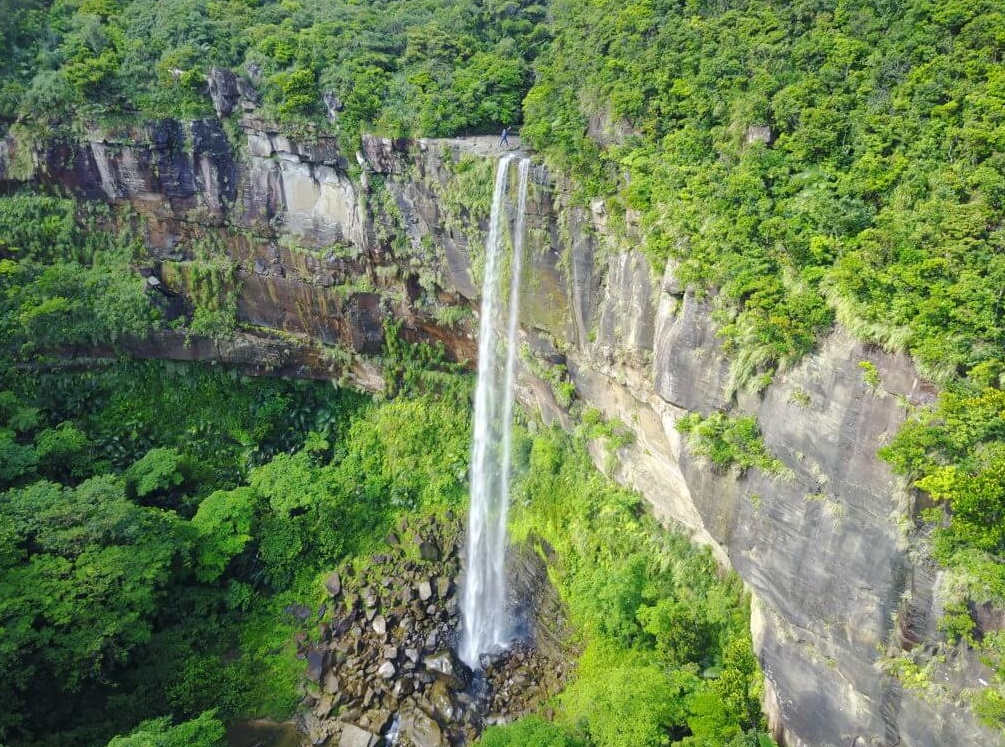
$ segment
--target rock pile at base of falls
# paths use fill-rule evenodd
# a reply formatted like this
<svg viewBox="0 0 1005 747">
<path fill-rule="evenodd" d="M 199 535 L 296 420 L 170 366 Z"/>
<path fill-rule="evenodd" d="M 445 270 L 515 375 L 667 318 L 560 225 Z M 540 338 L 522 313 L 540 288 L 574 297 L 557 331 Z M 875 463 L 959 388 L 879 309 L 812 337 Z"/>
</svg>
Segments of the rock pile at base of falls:
<svg viewBox="0 0 1005 747">
<path fill-rule="evenodd" d="M 305 692 L 297 724 L 306 744 L 331 747 L 373 747 L 388 743 L 404 747 L 456 747 L 473 741 L 486 725 L 508 722 L 543 708 L 546 700 L 561 690 L 572 665 L 564 644 L 564 615 L 541 558 L 529 545 L 511 552 L 506 562 L 515 576 L 506 606 L 520 637 L 505 653 L 485 662 L 485 671 L 474 674 L 455 654 L 459 626 L 459 589 L 463 532 L 459 519 L 449 512 L 444 517 L 423 519 L 412 526 L 405 522 L 387 537 L 387 550 L 373 556 L 361 571 L 346 565 L 328 576 L 326 586 L 330 599 L 322 608 L 315 641 L 301 633 L 298 654 L 307 662 Z"/>
</svg>

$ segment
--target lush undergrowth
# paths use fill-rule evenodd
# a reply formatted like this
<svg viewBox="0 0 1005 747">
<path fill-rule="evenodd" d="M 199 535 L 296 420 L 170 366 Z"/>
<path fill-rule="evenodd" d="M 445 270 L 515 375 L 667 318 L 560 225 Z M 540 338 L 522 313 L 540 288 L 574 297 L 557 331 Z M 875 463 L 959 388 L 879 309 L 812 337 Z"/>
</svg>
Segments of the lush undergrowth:
<svg viewBox="0 0 1005 747">
<path fill-rule="evenodd" d="M 123 363 L 84 372 L 35 372 L 5 368 L 0 381 L 0 434 L 3 440 L 0 511 L 3 540 L 0 556 L 0 700 L 0 741 L 8 745 L 100 744 L 150 718 L 190 719 L 212 710 L 220 719 L 292 713 L 303 664 L 295 659 L 294 630 L 308 625 L 285 611 L 291 605 L 320 604 L 319 574 L 379 543 L 397 515 L 462 503 L 469 440 L 468 405 L 463 385 L 435 397 L 407 391 L 382 403 L 320 383 L 246 378 L 224 368 L 163 363 Z M 168 743 L 213 743 L 216 732 L 206 723 L 171 732 L 168 721 L 153 721 L 142 728 Z"/>
<path fill-rule="evenodd" d="M 558 699 L 555 724 L 534 718 L 486 731 L 484 745 L 588 745 L 611 747 L 677 744 L 684 746 L 770 745 L 760 711 L 761 673 L 751 650 L 747 601 L 739 578 L 721 574 L 710 554 L 692 547 L 684 536 L 664 530 L 642 507 L 640 497 L 615 485 L 592 466 L 582 437 L 573 438 L 553 429 L 531 435 L 524 433 L 515 444 L 518 478 L 515 485 L 512 526 L 515 538 L 535 543 L 551 562 L 553 578 L 568 606 L 582 652 L 574 681 Z"/>
<path fill-rule="evenodd" d="M 154 362 L 124 362 L 93 370 L 43 373 L 7 368 L 0 379 L 0 413 L 4 454 L 0 501 L 0 621 L 4 634 L 0 655 L 1 741 L 10 746 L 102 745 L 118 733 L 112 744 L 216 745 L 222 719 L 289 715 L 296 705 L 303 664 L 295 658 L 294 633 L 312 625 L 290 612 L 322 603 L 322 574 L 343 561 L 371 553 L 401 515 L 463 504 L 470 439 L 468 389 L 461 378 L 432 396 L 405 383 L 393 399 L 378 402 L 319 383 L 249 378 L 220 367 Z M 486 744 L 655 745 L 672 741 L 687 745 L 768 744 L 759 733 L 759 670 L 751 652 L 745 596 L 736 577 L 722 579 L 711 558 L 645 516 L 637 496 L 616 487 L 592 467 L 581 443 L 549 431 L 517 438 L 516 535 L 548 548 L 583 651 L 575 683 L 560 697 L 557 723 L 531 720 L 487 734 Z"/>
</svg>

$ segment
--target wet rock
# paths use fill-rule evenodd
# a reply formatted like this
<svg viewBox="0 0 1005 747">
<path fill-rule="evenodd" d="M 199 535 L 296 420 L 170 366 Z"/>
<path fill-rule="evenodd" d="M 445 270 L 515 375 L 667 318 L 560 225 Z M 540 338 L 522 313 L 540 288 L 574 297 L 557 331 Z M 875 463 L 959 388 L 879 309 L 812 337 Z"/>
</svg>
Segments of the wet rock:
<svg viewBox="0 0 1005 747">
<path fill-rule="evenodd" d="M 340 569 L 340 596 L 354 605 L 348 610 L 340 606 L 333 614 L 325 673 L 310 712 L 312 718 L 353 725 L 373 735 L 387 731 L 389 714 L 398 713 L 414 732 L 413 737 L 400 728 L 400 744 L 415 747 L 420 742 L 438 746 L 470 744 L 483 727 L 483 715 L 490 712 L 510 721 L 540 706 L 560 688 L 553 673 L 562 671 L 560 662 L 549 662 L 530 647 L 517 647 L 495 660 L 486 672 L 486 695 L 475 700 L 464 692 L 472 674 L 451 651 L 459 623 L 455 580 L 460 571 L 459 560 L 443 557 L 437 561 L 405 560 L 405 554 L 425 541 L 437 551 L 452 546 L 446 538 L 460 529 L 457 526 L 447 532 L 434 521 L 422 520 L 414 530 L 423 536 L 371 557 L 369 567 L 358 573 Z M 515 583 L 513 588 L 522 592 L 527 583 Z M 533 576 L 547 582 L 546 571 Z M 303 646 L 305 653 L 311 646 L 305 639 Z M 522 564 L 516 573 L 527 573 Z M 305 733 L 314 731 L 305 724 Z"/>
<path fill-rule="evenodd" d="M 415 683 L 413 679 L 409 678 L 405 678 L 397 680 L 392 688 L 392 695 L 395 699 L 399 700 L 412 694 L 415 690 Z"/>
<path fill-rule="evenodd" d="M 417 747 L 445 747 L 446 743 L 440 725 L 431 717 L 416 706 L 412 706 L 400 712 L 400 731 Z"/>
<path fill-rule="evenodd" d="M 453 584 L 450 578 L 441 575 L 436 582 L 436 588 L 439 599 L 444 600 L 449 597 L 453 589 Z"/>
<path fill-rule="evenodd" d="M 240 98 L 240 93 L 237 82 L 237 77 L 231 70 L 215 66 L 211 66 L 208 77 L 208 85 L 209 91 L 217 117 L 222 118 L 232 113 Z"/>
<path fill-rule="evenodd" d="M 323 649 L 312 648 L 308 650 L 306 655 L 307 665 L 307 679 L 317 684 L 321 683 L 324 672 L 325 660 L 327 652 Z"/>
<path fill-rule="evenodd" d="M 444 679 L 438 679 L 432 685 L 427 694 L 427 698 L 434 711 L 440 719 L 446 722 L 452 722 L 455 718 L 455 707 L 452 699 L 452 695 Z"/>
<path fill-rule="evenodd" d="M 453 654 L 448 649 L 423 658 L 423 663 L 426 669 L 449 676 L 455 676 L 456 672 Z"/>
<path fill-rule="evenodd" d="M 375 747 L 380 741 L 380 736 L 360 728 L 353 724 L 346 724 L 343 728 L 339 743 L 339 747 Z"/>
<path fill-rule="evenodd" d="M 435 544 L 427 540 L 421 540 L 419 543 L 419 550 L 421 559 L 428 562 L 434 562 L 440 560 L 440 550 Z"/>
</svg>

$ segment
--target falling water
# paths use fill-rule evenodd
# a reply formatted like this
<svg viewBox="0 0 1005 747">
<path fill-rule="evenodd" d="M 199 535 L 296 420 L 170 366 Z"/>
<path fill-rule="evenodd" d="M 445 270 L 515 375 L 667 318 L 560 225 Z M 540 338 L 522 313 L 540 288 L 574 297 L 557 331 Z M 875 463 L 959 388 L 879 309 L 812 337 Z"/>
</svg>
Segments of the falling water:
<svg viewBox="0 0 1005 747">
<path fill-rule="evenodd" d="M 501 261 L 506 189 L 512 155 L 506 155 L 499 161 L 492 204 L 483 283 L 479 338 L 479 362 L 475 401 L 474 441 L 471 464 L 471 488 L 465 584 L 461 595 L 463 628 L 459 652 L 461 660 L 476 670 L 480 667 L 479 655 L 504 649 L 510 641 L 505 608 L 505 555 L 513 404 L 519 293 L 529 159 L 519 161 L 519 193 L 516 224 L 513 233 L 513 255 L 510 270 L 509 306 L 506 340 L 501 340 L 496 328 L 502 306 Z"/>
</svg>

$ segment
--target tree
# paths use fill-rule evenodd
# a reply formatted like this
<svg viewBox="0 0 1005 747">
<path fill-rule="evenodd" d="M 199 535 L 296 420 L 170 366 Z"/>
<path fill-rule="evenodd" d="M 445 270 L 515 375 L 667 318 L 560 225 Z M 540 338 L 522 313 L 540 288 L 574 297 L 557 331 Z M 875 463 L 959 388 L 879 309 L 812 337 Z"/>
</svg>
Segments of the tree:
<svg viewBox="0 0 1005 747">
<path fill-rule="evenodd" d="M 483 747 L 584 747 L 584 740 L 575 736 L 559 725 L 551 723 L 537 716 L 527 716 L 512 723 L 501 726 L 490 726 L 481 736 L 478 743 Z"/>
<path fill-rule="evenodd" d="M 177 520 L 161 511 L 135 506 L 126 499 L 121 481 L 102 475 L 71 489 L 46 481 L 6 492 L 0 502 L 0 519 L 11 525 L 16 557 L 6 556 L 7 564 L 0 574 L 0 622 L 6 632 L 0 654 L 0 678 L 15 691 L 26 684 L 26 672 L 67 693 L 77 690 L 86 682 L 103 679 L 124 662 L 130 650 L 148 639 L 162 592 L 172 577 L 172 563 L 186 548 L 177 531 Z"/>
<path fill-rule="evenodd" d="M 186 458 L 174 448 L 158 447 L 148 451 L 144 456 L 130 466 L 125 473 L 127 495 L 140 499 L 145 505 L 158 505 L 165 507 L 178 508 L 181 502 L 179 490 L 186 480 L 186 474 L 189 468 Z"/>
<path fill-rule="evenodd" d="M 225 730 L 223 723 L 216 718 L 216 712 L 210 709 L 196 718 L 173 726 L 167 717 L 144 722 L 129 735 L 116 737 L 109 742 L 107 747 L 223 747 Z"/>
</svg>

